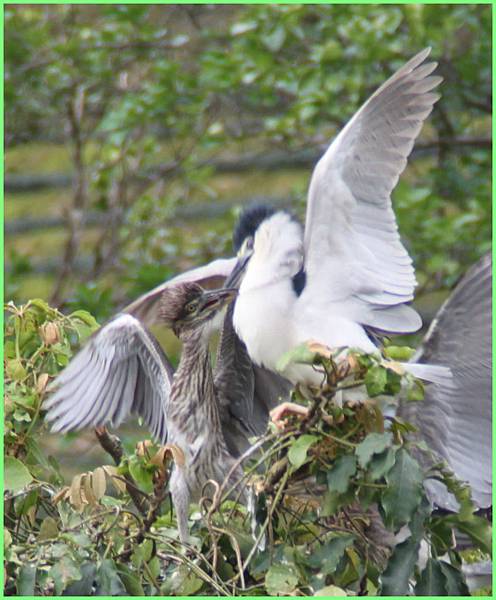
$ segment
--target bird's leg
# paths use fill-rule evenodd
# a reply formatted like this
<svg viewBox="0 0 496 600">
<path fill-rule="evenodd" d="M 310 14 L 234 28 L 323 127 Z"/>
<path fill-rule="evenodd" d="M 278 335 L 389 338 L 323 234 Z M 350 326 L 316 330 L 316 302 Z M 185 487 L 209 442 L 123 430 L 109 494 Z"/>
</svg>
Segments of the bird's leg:
<svg viewBox="0 0 496 600">
<path fill-rule="evenodd" d="M 283 402 L 270 411 L 270 419 L 278 429 L 283 429 L 287 424 L 287 420 L 282 417 L 290 415 L 296 415 L 304 417 L 308 417 L 309 412 L 309 408 L 300 405 L 292 402 Z"/>
<path fill-rule="evenodd" d="M 187 543 L 189 539 L 188 514 L 190 496 L 187 484 L 181 471 L 181 468 L 176 465 L 171 476 L 170 489 L 173 505 L 175 510 L 180 540 L 183 544 Z"/>
</svg>

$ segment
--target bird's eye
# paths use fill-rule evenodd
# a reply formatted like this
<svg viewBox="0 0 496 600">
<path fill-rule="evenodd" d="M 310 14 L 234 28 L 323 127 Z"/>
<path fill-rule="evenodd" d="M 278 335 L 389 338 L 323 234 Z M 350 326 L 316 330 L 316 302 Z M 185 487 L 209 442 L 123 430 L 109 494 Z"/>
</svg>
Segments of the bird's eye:
<svg viewBox="0 0 496 600">
<path fill-rule="evenodd" d="M 187 304 L 185 308 L 187 313 L 191 313 L 195 311 L 196 307 L 196 303 L 194 302 L 190 302 L 192 303 Z"/>
<path fill-rule="evenodd" d="M 243 256 L 248 252 L 252 250 L 253 250 L 253 242 L 254 244 L 253 236 L 248 236 L 244 241 L 238 253 L 238 256 Z"/>
</svg>

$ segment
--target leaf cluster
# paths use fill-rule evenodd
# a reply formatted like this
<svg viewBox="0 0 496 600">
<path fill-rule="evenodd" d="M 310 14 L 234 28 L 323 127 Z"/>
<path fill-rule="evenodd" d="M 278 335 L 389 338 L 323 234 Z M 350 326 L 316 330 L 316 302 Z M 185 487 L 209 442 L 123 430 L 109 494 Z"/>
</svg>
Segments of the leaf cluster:
<svg viewBox="0 0 496 600">
<path fill-rule="evenodd" d="M 461 571 L 461 557 L 453 542 L 455 530 L 467 533 L 476 549 L 490 553 L 490 525 L 476 514 L 468 486 L 460 483 L 442 462 L 419 460 L 419 451 L 428 452 L 415 438 L 409 439 L 414 427 L 394 417 L 385 418 L 381 409 L 385 399 L 394 399 L 398 391 L 388 378 L 389 371 L 402 382 L 404 378 L 377 356 L 349 353 L 346 359 L 317 346 L 296 349 L 286 360 L 304 361 L 322 372 L 323 384 L 318 390 L 293 391 L 293 400 L 309 409 L 305 418 L 288 417 L 284 430 L 274 429 L 256 443 L 244 464 L 245 480 L 251 495 L 250 508 L 235 503 L 236 489 L 212 496 L 207 485 L 201 502 L 190 509 L 190 544 L 181 546 L 166 488 L 172 464 L 184 461 L 180 447 L 159 447 L 146 440 L 129 453 L 102 443 L 118 465 L 101 465 L 92 471 L 78 474 L 65 486 L 55 461 L 44 457 L 37 444 L 46 427 L 40 417 L 47 382 L 64 366 L 79 342 L 93 331 L 97 324 L 88 313 L 79 312 L 66 316 L 35 299 L 24 306 L 8 305 L 6 345 L 7 395 L 5 531 L 6 587 L 7 594 L 74 595 L 287 595 L 291 594 L 320 595 L 400 595 L 414 593 L 459 595 L 468 592 Z M 443 514 L 431 508 L 424 486 L 426 478 L 436 478 L 460 503 L 459 513 Z M 365 392 L 372 385 L 375 394 L 359 402 L 346 396 L 351 391 Z M 424 566 L 417 563 L 421 542 L 428 542 L 429 557 Z M 389 353 L 397 357 L 407 351 L 393 350 Z"/>
</svg>

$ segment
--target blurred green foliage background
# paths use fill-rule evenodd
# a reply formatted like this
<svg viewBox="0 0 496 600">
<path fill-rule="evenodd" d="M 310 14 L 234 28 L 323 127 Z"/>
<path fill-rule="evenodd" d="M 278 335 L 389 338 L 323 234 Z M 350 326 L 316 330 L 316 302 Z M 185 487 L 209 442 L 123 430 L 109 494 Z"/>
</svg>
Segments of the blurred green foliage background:
<svg viewBox="0 0 496 600">
<path fill-rule="evenodd" d="M 21 301 L 38 295 L 63 308 L 85 307 L 102 320 L 133 298 L 177 272 L 231 252 L 230 239 L 237 208 L 257 197 L 291 207 L 303 217 L 306 190 L 313 165 L 327 144 L 374 89 L 415 53 L 429 45 L 443 77 L 442 98 L 428 121 L 393 199 L 402 235 L 414 258 L 419 278 L 418 301 L 422 310 L 431 315 L 444 291 L 490 246 L 491 66 L 491 7 L 487 5 L 236 5 L 80 5 L 5 6 L 6 247 L 7 267 L 6 298 Z"/>
<path fill-rule="evenodd" d="M 429 45 L 443 80 L 440 99 L 422 132 L 406 170 L 392 196 L 402 238 L 414 258 L 419 284 L 415 303 L 427 322 L 460 275 L 491 246 L 491 5 L 5 5 L 5 167 L 6 299 L 19 303 L 39 296 L 66 313 L 84 307 L 101 322 L 134 298 L 178 272 L 231 253 L 231 231 L 240 207 L 255 200 L 289 207 L 304 218 L 306 191 L 312 168 L 333 137 L 376 88 L 413 55 Z M 43 454 L 56 453 L 65 477 L 104 463 L 106 458 L 91 432 L 42 437 Z M 131 423 L 122 433 L 127 452 L 144 433 Z M 179 350 L 171 335 L 161 336 L 171 357 Z"/>
</svg>

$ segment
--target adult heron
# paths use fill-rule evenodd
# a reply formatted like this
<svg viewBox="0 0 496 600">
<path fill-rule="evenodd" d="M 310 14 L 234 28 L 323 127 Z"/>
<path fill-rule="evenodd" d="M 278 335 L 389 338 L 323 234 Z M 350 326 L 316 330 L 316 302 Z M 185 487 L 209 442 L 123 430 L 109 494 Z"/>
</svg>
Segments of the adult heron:
<svg viewBox="0 0 496 600">
<path fill-rule="evenodd" d="M 223 289 L 205 292 L 198 284 L 190 282 L 171 286 L 163 291 L 159 311 L 163 324 L 173 330 L 184 346 L 176 373 L 153 336 L 135 317 L 125 314 L 119 315 L 100 330 L 83 348 L 53 383 L 57 390 L 45 403 L 47 421 L 52 422 L 52 431 L 64 432 L 90 426 L 99 427 L 109 423 L 118 426 L 131 412 L 140 415 L 155 437 L 163 443 L 176 444 L 184 455 L 184 463 L 175 462 L 170 479 L 170 490 L 177 517 L 180 538 L 184 543 L 188 538 L 187 516 L 190 501 L 199 501 L 204 484 L 211 479 L 221 484 L 229 476 L 229 485 L 235 484 L 243 474 L 223 433 L 221 409 L 217 396 L 210 360 L 209 341 L 214 328 L 213 324 L 216 313 L 234 297 L 236 290 Z"/>
<path fill-rule="evenodd" d="M 441 77 L 431 75 L 438 64 L 424 62 L 431 49 L 426 49 L 410 60 L 375 92 L 338 135 L 316 166 L 309 187 L 305 231 L 289 213 L 278 211 L 262 221 L 252 238 L 245 242 L 238 262 L 228 281 L 229 286 L 245 269 L 234 311 L 234 328 L 246 345 L 249 355 L 255 363 L 276 371 L 281 356 L 294 347 L 309 340 L 316 340 L 332 348 L 351 347 L 367 352 L 377 352 L 377 335 L 409 333 L 419 329 L 422 321 L 415 310 L 406 304 L 412 299 L 416 282 L 412 262 L 400 239 L 391 203 L 390 194 L 405 166 L 416 137 L 439 96 L 431 91 L 439 85 Z M 293 383 L 302 382 L 319 385 L 322 377 L 311 366 L 291 363 L 282 373 Z M 410 363 L 404 367 L 414 375 L 430 381 L 443 381 L 449 374 L 444 367 Z"/>
</svg>

